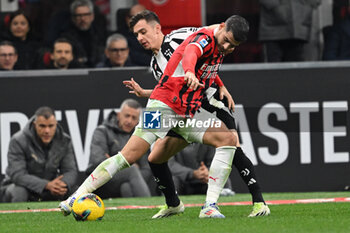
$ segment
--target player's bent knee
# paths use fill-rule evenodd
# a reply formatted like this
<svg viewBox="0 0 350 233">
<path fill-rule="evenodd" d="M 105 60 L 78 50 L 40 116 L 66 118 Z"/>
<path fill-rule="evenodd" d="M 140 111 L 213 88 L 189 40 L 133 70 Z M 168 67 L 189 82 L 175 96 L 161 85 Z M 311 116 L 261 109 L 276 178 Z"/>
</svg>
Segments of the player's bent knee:
<svg viewBox="0 0 350 233">
<path fill-rule="evenodd" d="M 153 147 L 152 151 L 148 157 L 148 161 L 155 164 L 161 164 L 167 161 L 174 155 L 180 151 L 188 145 L 188 144 L 184 139 L 176 137 L 168 137 L 168 136 L 163 139 L 161 139 L 157 140 L 157 141 Z"/>
<path fill-rule="evenodd" d="M 237 138 L 231 132 L 227 131 L 223 132 L 206 132 L 203 138 L 203 143 L 209 145 L 216 147 L 227 146 L 236 146 L 237 142 Z"/>
<path fill-rule="evenodd" d="M 233 133 L 235 140 L 235 145 L 236 147 L 240 147 L 240 143 L 238 134 L 236 130 L 231 130 L 232 134 Z"/>
<path fill-rule="evenodd" d="M 237 139 L 234 134 L 230 133 L 225 133 L 225 135 L 222 135 L 221 139 L 219 140 L 221 141 L 223 145 L 220 146 L 236 146 L 237 144 Z"/>
</svg>

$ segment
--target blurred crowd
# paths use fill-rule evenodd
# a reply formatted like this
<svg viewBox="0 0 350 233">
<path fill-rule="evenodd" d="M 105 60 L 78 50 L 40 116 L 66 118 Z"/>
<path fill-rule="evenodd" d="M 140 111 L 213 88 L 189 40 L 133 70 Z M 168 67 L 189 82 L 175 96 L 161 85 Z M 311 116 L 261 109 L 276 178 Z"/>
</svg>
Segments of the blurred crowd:
<svg viewBox="0 0 350 233">
<path fill-rule="evenodd" d="M 129 8 L 122 8 L 116 12 L 118 20 L 116 30 L 108 30 L 109 11 L 103 10 L 107 7 L 110 1 L 76 0 L 47 1 L 43 0 L 19 1 L 19 9 L 15 11 L 6 11 L 0 12 L 0 70 L 58 69 L 79 68 L 90 68 L 136 66 L 148 66 L 151 58 L 151 51 L 145 51 L 128 28 L 128 22 L 132 16 L 146 8 L 142 5 L 136 4 Z M 324 1 L 320 0 L 255 0 L 259 7 L 257 22 L 251 22 L 253 34 L 238 54 L 244 59 L 227 58 L 227 62 L 271 62 L 325 60 L 350 60 L 350 32 L 349 1 L 333 1 L 333 24 L 322 29 L 322 49 L 316 41 L 312 46 L 315 35 L 314 29 L 315 13 Z M 316 49 L 321 55 L 312 56 Z M 253 58 L 257 53 L 259 58 Z M 206 22 L 210 24 L 218 22 Z"/>
<path fill-rule="evenodd" d="M 1 30 L 0 37 L 0 70 L 56 69 L 79 68 L 112 67 L 137 66 L 148 66 L 151 58 L 151 53 L 143 50 L 137 41 L 127 28 L 127 22 L 131 16 L 145 9 L 143 6 L 137 4 L 125 12 L 123 26 L 116 31 L 107 30 L 107 21 L 106 17 L 92 0 L 76 0 L 72 1 L 66 1 L 66 5 L 60 1 L 50 2 L 52 5 L 41 4 L 41 14 L 47 10 L 54 10 L 50 16 L 38 15 L 37 9 L 30 5 L 12 12 L 2 12 L 0 26 Z M 35 19 L 35 17 L 45 17 L 40 19 Z"/>
</svg>

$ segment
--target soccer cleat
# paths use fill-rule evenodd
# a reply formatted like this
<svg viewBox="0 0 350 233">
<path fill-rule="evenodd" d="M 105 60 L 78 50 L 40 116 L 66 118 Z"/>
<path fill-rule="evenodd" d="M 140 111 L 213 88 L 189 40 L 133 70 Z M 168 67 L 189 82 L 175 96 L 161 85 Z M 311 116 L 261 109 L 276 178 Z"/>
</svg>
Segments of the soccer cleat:
<svg viewBox="0 0 350 233">
<path fill-rule="evenodd" d="M 270 214 L 270 210 L 268 206 L 263 202 L 258 202 L 254 203 L 252 212 L 250 213 L 248 217 L 249 217 L 266 216 Z"/>
<path fill-rule="evenodd" d="M 73 204 L 76 198 L 72 197 L 74 198 L 69 197 L 71 198 L 66 199 L 68 200 L 62 201 L 59 205 L 59 207 L 64 216 L 68 216 L 71 213 Z"/>
<path fill-rule="evenodd" d="M 205 203 L 205 204 L 202 208 L 199 215 L 199 218 L 225 218 L 225 216 L 224 215 L 220 213 L 219 208 L 216 204 L 217 203 Z"/>
<path fill-rule="evenodd" d="M 183 213 L 185 208 L 183 203 L 180 200 L 180 204 L 178 206 L 174 207 L 168 207 L 167 205 L 161 206 L 159 212 L 152 217 L 152 219 L 161 218 L 169 217 L 173 215 L 179 215 Z"/>
</svg>

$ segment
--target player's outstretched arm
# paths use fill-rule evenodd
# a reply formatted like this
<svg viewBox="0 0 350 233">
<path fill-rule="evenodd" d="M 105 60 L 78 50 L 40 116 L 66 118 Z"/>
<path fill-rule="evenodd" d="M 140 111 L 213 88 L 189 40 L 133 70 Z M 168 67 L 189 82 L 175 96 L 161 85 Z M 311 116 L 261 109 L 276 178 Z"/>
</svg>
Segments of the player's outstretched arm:
<svg viewBox="0 0 350 233">
<path fill-rule="evenodd" d="M 124 80 L 123 83 L 126 87 L 130 89 L 129 93 L 134 94 L 139 97 L 144 97 L 149 98 L 153 90 L 151 89 L 143 89 L 132 77 L 131 80 Z"/>
</svg>

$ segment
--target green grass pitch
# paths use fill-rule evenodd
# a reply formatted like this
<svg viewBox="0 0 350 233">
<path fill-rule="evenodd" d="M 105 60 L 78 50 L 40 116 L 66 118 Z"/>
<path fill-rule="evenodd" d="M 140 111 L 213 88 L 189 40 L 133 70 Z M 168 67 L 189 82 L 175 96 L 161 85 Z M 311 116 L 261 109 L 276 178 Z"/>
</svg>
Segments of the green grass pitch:
<svg viewBox="0 0 350 233">
<path fill-rule="evenodd" d="M 280 233 L 287 232 L 293 233 L 304 232 L 331 233 L 350 232 L 350 202 L 341 202 L 335 203 L 298 204 L 270 205 L 271 215 L 267 217 L 247 218 L 252 206 L 221 206 L 221 212 L 227 217 L 223 219 L 198 219 L 200 207 L 187 207 L 183 215 L 162 219 L 150 219 L 157 209 L 106 210 L 103 220 L 95 222 L 76 222 L 72 216 L 63 217 L 60 212 L 42 212 L 22 213 L 0 214 L 0 233 L 31 232 L 71 232 L 80 233 L 91 232 L 95 233 L 104 232 L 128 232 L 153 233 L 157 232 L 164 233 L 193 233 L 198 232 L 202 233 L 247 232 L 261 233 L 266 232 Z M 322 192 L 318 193 L 265 193 L 265 201 L 276 200 L 284 200 L 317 198 L 350 197 L 350 192 Z M 104 200 L 106 207 L 133 205 L 160 205 L 164 203 L 163 197 L 153 197 L 149 198 L 120 198 Z M 30 203 L 0 203 L 0 210 L 43 209 L 57 207 L 58 202 L 34 202 Z M 233 197 L 221 197 L 219 202 L 229 202 L 250 201 L 250 194 L 237 194 Z M 182 201 L 186 204 L 203 203 L 205 196 L 199 195 L 195 196 L 181 196 Z"/>
</svg>

